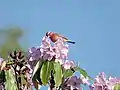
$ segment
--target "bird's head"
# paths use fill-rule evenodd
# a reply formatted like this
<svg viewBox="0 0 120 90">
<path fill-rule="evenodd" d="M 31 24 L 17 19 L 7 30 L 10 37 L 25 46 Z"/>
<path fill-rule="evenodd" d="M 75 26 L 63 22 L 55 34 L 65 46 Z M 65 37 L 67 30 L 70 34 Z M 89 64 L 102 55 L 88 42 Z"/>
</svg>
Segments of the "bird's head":
<svg viewBox="0 0 120 90">
<path fill-rule="evenodd" d="M 47 32 L 46 35 L 47 37 L 51 37 L 54 33 L 55 32 Z"/>
</svg>

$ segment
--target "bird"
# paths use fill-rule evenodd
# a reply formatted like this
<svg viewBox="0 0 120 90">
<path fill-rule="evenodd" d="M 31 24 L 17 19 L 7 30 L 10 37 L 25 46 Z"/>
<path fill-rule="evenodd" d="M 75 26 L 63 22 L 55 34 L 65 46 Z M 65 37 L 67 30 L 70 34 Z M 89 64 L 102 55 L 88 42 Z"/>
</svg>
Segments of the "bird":
<svg viewBox="0 0 120 90">
<path fill-rule="evenodd" d="M 75 44 L 77 42 L 72 41 L 65 37 L 55 32 L 46 32 L 46 36 L 49 37 L 52 42 L 56 42 L 56 41 L 61 38 L 65 41 L 64 42 Z"/>
</svg>

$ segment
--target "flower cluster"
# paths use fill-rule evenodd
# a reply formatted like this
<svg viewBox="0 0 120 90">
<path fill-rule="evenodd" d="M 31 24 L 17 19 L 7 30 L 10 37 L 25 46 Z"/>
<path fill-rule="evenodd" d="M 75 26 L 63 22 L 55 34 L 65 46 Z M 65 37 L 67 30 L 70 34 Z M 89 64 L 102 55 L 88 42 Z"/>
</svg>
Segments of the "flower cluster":
<svg viewBox="0 0 120 90">
<path fill-rule="evenodd" d="M 69 69 L 75 67 L 74 62 L 72 61 L 66 60 L 63 65 L 63 66 L 65 69 Z"/>
<path fill-rule="evenodd" d="M 68 53 L 69 49 L 69 48 L 68 44 L 65 44 L 63 40 L 61 38 L 56 41 L 55 43 L 51 43 L 51 42 L 48 37 L 44 36 L 42 40 L 41 46 L 37 47 L 34 47 L 30 48 L 28 52 L 29 56 L 29 61 L 34 62 L 40 60 L 47 60 L 52 61 L 50 60 L 55 60 L 55 62 L 59 62 L 60 64 L 64 64 L 62 65 L 66 68 L 64 69 L 69 69 L 74 66 L 74 65 L 73 61 L 70 61 L 66 60 L 67 58 Z"/>
<path fill-rule="evenodd" d="M 81 77 L 78 78 L 77 76 L 73 76 L 69 78 L 66 78 L 64 81 L 64 83 L 62 89 L 65 90 L 81 90 L 83 89 L 79 86 L 83 84 L 83 85 L 87 85 L 85 84 L 89 85 L 88 79 L 83 77 L 81 74 Z"/>
<path fill-rule="evenodd" d="M 120 79 L 109 77 L 108 79 L 106 75 L 104 72 L 100 73 L 95 79 L 94 84 L 93 83 L 90 87 L 91 90 L 114 90 L 112 89 L 116 86 L 114 85 L 120 84 Z"/>
<path fill-rule="evenodd" d="M 35 60 L 42 60 L 40 59 L 47 60 L 52 60 L 54 58 L 63 60 L 67 58 L 68 48 L 69 47 L 65 44 L 64 43 L 62 40 L 63 39 L 59 39 L 56 43 L 55 41 L 54 45 L 52 45 L 48 37 L 44 36 L 46 37 L 43 37 L 42 42 L 40 47 L 33 47 L 29 49 L 29 59 L 30 61 Z"/>
</svg>

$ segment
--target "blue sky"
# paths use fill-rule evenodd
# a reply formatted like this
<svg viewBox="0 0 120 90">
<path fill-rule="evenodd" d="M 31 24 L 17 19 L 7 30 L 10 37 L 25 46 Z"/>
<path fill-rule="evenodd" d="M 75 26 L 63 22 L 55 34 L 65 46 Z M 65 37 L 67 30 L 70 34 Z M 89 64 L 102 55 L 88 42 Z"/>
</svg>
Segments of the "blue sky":
<svg viewBox="0 0 120 90">
<path fill-rule="evenodd" d="M 0 3 L 0 28 L 15 26 L 19 26 L 25 30 L 25 32 L 29 32 L 28 37 L 29 44 L 28 47 L 31 47 L 36 45 L 40 45 L 41 38 L 44 36 L 45 32 L 49 31 L 53 31 L 58 32 L 66 36 L 75 41 L 76 41 L 76 45 L 72 45 L 70 46 L 69 59 L 74 60 L 77 62 L 79 62 L 82 68 L 86 69 L 91 76 L 94 77 L 100 72 L 104 71 L 107 74 L 113 76 L 120 76 L 120 65 L 119 67 L 120 61 L 120 14 L 119 10 L 120 10 L 119 0 L 33 0 L 1 0 Z"/>
</svg>

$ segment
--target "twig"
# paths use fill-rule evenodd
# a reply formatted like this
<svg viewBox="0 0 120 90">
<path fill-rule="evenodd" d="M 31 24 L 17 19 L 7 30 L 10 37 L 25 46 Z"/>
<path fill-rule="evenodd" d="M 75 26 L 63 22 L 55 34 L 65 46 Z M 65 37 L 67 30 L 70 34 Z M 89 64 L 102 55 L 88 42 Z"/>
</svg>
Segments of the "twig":
<svg viewBox="0 0 120 90">
<path fill-rule="evenodd" d="M 51 71 L 51 75 L 50 84 L 50 90 L 54 90 L 54 86 L 55 84 L 54 80 L 53 71 Z"/>
</svg>

